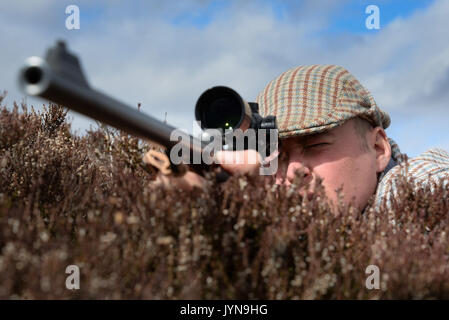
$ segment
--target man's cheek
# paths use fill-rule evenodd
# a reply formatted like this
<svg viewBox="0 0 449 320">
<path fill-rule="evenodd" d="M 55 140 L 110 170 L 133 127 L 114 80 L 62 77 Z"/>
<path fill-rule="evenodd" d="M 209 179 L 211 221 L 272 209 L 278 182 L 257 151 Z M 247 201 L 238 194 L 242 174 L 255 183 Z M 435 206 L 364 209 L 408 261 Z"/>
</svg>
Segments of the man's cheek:
<svg viewBox="0 0 449 320">
<path fill-rule="evenodd" d="M 325 190 L 326 196 L 331 199 L 336 199 L 337 195 L 336 191 L 340 188 L 344 187 L 344 184 L 338 176 L 329 175 L 325 176 L 317 175 L 321 177 L 321 183 L 323 186 Z"/>
</svg>

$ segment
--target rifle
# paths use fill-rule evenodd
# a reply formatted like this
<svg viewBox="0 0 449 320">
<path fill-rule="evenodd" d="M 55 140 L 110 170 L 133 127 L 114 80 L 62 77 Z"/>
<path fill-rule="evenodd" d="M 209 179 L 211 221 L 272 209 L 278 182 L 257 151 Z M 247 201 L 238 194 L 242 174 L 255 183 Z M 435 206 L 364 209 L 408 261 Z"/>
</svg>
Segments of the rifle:
<svg viewBox="0 0 449 320">
<path fill-rule="evenodd" d="M 177 129 L 178 141 L 172 141 L 170 137 L 175 128 L 135 109 L 91 87 L 83 73 L 80 62 L 76 56 L 67 50 L 65 42 L 59 40 L 54 47 L 48 48 L 45 59 L 34 56 L 27 58 L 19 73 L 19 85 L 24 93 L 49 100 L 135 136 L 152 141 L 164 147 L 167 153 L 161 153 L 150 149 L 150 163 L 165 174 L 182 175 L 186 170 L 186 164 L 173 165 L 168 156 L 170 151 L 176 144 L 181 143 L 183 148 L 188 151 L 193 159 L 202 159 L 202 155 L 207 143 Z M 233 129 L 262 128 L 269 129 L 275 127 L 275 117 L 271 116 L 263 118 L 258 113 L 258 107 L 256 103 L 249 103 L 244 100 L 231 88 L 219 86 L 205 91 L 198 100 L 195 110 L 196 119 L 200 121 L 203 129 L 208 128 Z M 198 164 L 187 164 L 192 170 L 203 176 L 217 166 L 206 165 L 202 162 Z M 217 181 L 225 181 L 229 175 L 224 170 L 218 170 Z"/>
</svg>

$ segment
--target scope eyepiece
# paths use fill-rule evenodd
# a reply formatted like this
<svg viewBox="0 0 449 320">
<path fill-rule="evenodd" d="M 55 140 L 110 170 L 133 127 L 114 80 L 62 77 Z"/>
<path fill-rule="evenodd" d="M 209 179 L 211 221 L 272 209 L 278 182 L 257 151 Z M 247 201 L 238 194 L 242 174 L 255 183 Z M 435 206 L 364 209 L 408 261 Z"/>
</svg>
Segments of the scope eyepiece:
<svg viewBox="0 0 449 320">
<path fill-rule="evenodd" d="M 212 129 L 233 130 L 239 128 L 243 130 L 248 129 L 251 125 L 252 112 L 248 102 L 242 99 L 238 93 L 229 87 L 221 86 L 217 86 L 205 91 L 199 98 L 196 104 L 195 111 L 196 120 L 199 121 L 202 129 Z"/>
</svg>

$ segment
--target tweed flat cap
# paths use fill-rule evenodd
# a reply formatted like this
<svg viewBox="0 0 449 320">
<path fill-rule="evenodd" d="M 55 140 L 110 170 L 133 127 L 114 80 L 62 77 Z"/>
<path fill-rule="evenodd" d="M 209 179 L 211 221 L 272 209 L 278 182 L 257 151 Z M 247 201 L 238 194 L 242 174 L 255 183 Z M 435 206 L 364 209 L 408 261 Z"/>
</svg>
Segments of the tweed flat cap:
<svg viewBox="0 0 449 320">
<path fill-rule="evenodd" d="M 276 116 L 280 138 L 310 134 L 325 131 L 340 125 L 346 121 L 357 116 L 367 120 L 376 126 L 382 126 L 385 130 L 390 124 L 390 118 L 387 113 L 379 109 L 374 99 L 369 92 L 362 86 L 358 80 L 343 67 L 334 65 L 311 65 L 307 66 L 301 66 L 288 70 L 270 82 L 258 96 L 257 100 L 260 112 L 262 116 L 272 115 Z"/>
</svg>

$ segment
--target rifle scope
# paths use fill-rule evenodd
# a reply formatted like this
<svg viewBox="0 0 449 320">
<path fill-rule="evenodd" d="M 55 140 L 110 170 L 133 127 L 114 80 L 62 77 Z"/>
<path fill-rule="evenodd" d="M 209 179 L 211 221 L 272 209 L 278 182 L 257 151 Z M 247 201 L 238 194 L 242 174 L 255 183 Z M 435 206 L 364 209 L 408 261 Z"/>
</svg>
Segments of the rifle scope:
<svg viewBox="0 0 449 320">
<path fill-rule="evenodd" d="M 243 132 L 249 128 L 256 129 L 276 129 L 275 116 L 262 117 L 259 113 L 258 104 L 253 102 L 247 102 L 234 90 L 228 87 L 222 86 L 216 86 L 205 91 L 199 98 L 196 104 L 195 111 L 196 120 L 200 122 L 201 129 L 220 129 L 224 131 L 229 130 L 241 129 Z"/>
</svg>

